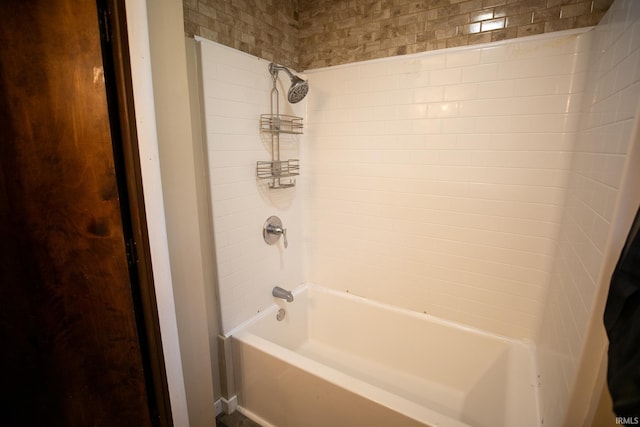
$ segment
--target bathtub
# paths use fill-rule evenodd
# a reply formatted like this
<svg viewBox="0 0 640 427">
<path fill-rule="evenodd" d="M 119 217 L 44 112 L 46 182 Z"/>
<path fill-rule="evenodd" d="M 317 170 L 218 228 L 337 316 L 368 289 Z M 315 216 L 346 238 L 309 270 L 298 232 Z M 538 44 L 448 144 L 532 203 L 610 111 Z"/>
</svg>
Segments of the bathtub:
<svg viewBox="0 0 640 427">
<path fill-rule="evenodd" d="M 231 333 L 235 387 L 239 410 L 265 427 L 356 427 L 421 426 L 462 427 L 539 426 L 536 378 L 530 351 L 527 345 L 443 321 L 430 316 L 370 301 L 364 298 L 312 285 L 305 285 L 294 291 L 295 300 L 291 304 L 280 301 Z M 277 311 L 282 307 L 287 311 L 283 320 L 277 321 Z"/>
</svg>

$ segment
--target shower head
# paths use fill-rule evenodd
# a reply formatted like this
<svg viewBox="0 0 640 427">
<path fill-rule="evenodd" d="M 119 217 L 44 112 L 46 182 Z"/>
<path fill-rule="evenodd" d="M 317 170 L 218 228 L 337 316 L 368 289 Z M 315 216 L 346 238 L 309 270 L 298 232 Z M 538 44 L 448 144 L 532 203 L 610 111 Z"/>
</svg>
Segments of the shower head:
<svg viewBox="0 0 640 427">
<path fill-rule="evenodd" d="M 307 81 L 303 80 L 297 76 L 294 76 L 291 78 L 292 84 L 288 92 L 288 101 L 291 103 L 296 103 L 300 101 L 305 97 L 308 92 L 309 87 Z"/>
<path fill-rule="evenodd" d="M 286 72 L 289 77 L 291 81 L 291 86 L 288 92 L 288 101 L 291 103 L 296 103 L 302 100 L 306 95 L 309 89 L 308 82 L 293 74 L 290 70 L 283 66 L 271 63 L 269 65 L 269 72 L 276 78 L 280 70 Z"/>
</svg>

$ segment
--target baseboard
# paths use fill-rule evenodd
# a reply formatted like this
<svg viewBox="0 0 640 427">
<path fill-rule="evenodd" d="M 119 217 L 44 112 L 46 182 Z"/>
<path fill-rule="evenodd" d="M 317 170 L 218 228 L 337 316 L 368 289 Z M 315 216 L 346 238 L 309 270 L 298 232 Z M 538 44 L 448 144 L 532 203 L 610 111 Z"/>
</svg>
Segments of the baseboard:
<svg viewBox="0 0 640 427">
<path fill-rule="evenodd" d="M 235 412 L 238 406 L 237 399 L 235 395 L 229 399 L 222 397 L 216 402 L 216 416 L 223 412 L 227 414 L 231 414 L 231 413 Z M 218 406 L 220 406 L 220 410 L 218 413 Z"/>
<path fill-rule="evenodd" d="M 275 426 L 257 415 L 252 412 L 241 406 L 238 406 L 237 409 L 240 413 L 258 424 L 263 427 L 275 427 Z"/>
</svg>

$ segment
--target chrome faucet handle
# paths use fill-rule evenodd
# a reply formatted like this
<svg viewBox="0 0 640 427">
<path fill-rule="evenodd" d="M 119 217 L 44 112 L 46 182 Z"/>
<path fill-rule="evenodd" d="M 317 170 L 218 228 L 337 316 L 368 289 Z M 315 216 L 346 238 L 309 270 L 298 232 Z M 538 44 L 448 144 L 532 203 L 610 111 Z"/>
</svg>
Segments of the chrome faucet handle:
<svg viewBox="0 0 640 427">
<path fill-rule="evenodd" d="M 288 246 L 287 236 L 287 232 L 286 228 L 279 227 L 271 225 L 268 225 L 266 229 L 267 233 L 278 236 L 282 235 L 284 239 L 284 247 L 287 248 Z"/>
<path fill-rule="evenodd" d="M 263 238 L 267 244 L 272 245 L 276 243 L 279 239 L 280 235 L 283 235 L 284 241 L 284 247 L 287 248 L 288 246 L 288 242 L 286 234 L 286 228 L 283 228 L 281 220 L 276 216 L 272 216 L 268 218 L 263 227 Z"/>
</svg>

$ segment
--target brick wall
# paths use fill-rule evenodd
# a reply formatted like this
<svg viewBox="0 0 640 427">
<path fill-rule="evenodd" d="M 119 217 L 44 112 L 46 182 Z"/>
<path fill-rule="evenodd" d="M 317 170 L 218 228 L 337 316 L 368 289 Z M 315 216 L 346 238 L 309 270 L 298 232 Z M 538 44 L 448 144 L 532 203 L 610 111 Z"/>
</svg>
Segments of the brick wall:
<svg viewBox="0 0 640 427">
<path fill-rule="evenodd" d="M 441 0 L 411 1 L 407 0 L 356 1 L 338 0 L 300 0 L 299 20 L 301 53 L 300 62 L 302 70 L 371 59 L 466 45 L 484 43 L 543 33 L 589 26 L 597 24 L 610 5 L 612 0 Z"/>
<path fill-rule="evenodd" d="M 184 0 L 185 31 L 188 36 L 198 35 L 256 56 L 301 70 L 424 51 L 496 41 L 542 33 L 596 25 L 614 0 L 339 0 Z"/>
<path fill-rule="evenodd" d="M 187 36 L 197 35 L 267 60 L 279 63 L 299 70 L 299 59 L 298 0 L 183 0 L 184 10 L 185 32 Z"/>
</svg>

